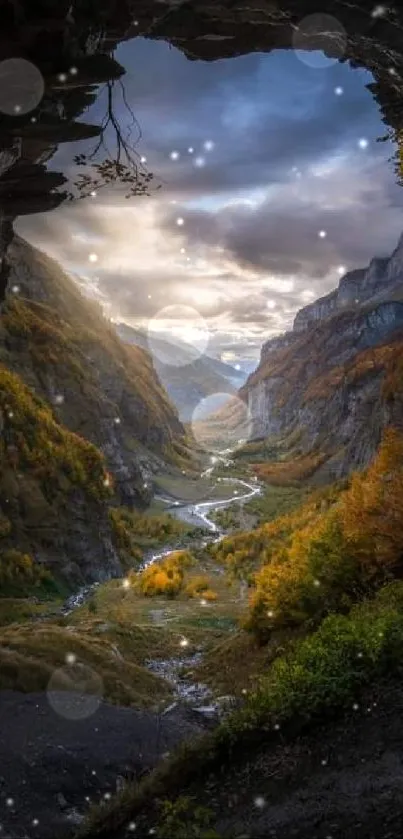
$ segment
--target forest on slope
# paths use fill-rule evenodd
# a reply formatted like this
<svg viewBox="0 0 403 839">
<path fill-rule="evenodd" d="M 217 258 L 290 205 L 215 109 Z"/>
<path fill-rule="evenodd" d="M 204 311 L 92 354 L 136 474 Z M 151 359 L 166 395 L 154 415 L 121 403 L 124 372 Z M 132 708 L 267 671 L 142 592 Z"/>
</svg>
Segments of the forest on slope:
<svg viewBox="0 0 403 839">
<path fill-rule="evenodd" d="M 186 433 L 156 375 L 149 355 L 140 348 L 123 345 L 95 302 L 84 298 L 75 284 L 54 261 L 16 237 L 9 252 L 11 270 L 9 288 L 0 321 L 0 523 L 0 549 L 5 578 L 16 575 L 23 579 L 23 565 L 29 567 L 32 580 L 50 575 L 70 586 L 120 575 L 126 562 L 109 509 L 121 506 L 130 510 L 145 510 L 153 495 L 153 474 L 164 471 L 178 473 L 190 462 Z"/>
<path fill-rule="evenodd" d="M 243 445 L 228 464 L 214 464 L 217 480 L 261 479 L 262 494 L 227 514 L 229 532 L 215 543 L 192 541 L 191 529 L 168 515 L 149 516 L 147 509 L 159 470 L 184 483 L 183 468 L 192 473 L 190 442 L 143 349 L 124 347 L 91 301 L 84 300 L 68 277 L 43 256 L 17 240 L 13 282 L 0 320 L 2 489 L 0 528 L 2 595 L 0 686 L 28 694 L 46 689 L 53 672 L 63 668 L 66 655 L 72 655 L 103 678 L 105 699 L 117 705 L 164 710 L 174 697 L 172 684 L 149 668 L 149 660 L 184 663 L 196 655 L 192 679 L 207 684 L 215 696 L 227 692 L 235 706 L 211 731 L 171 752 L 144 781 L 127 786 L 117 798 L 92 810 L 79 836 L 125 837 L 133 819 L 146 834 L 187 837 L 266 835 L 273 793 L 263 773 L 258 791 L 255 779 L 263 761 L 270 763 L 274 745 L 283 760 L 297 733 L 308 731 L 315 749 L 316 725 L 361 705 L 363 693 L 400 674 L 402 664 L 403 436 L 399 421 L 403 382 L 399 339 L 394 333 L 366 350 L 355 346 L 344 372 L 362 368 L 368 389 L 376 387 L 385 406 L 392 400 L 358 470 L 353 461 L 338 480 L 327 470 L 318 482 L 315 466 L 326 450 L 297 451 L 299 433 L 304 435 L 303 414 L 292 436 L 280 433 Z M 82 605 L 64 617 L 55 601 L 47 611 L 42 599 L 89 581 L 103 582 Z M 298 340 L 308 347 L 312 329 L 320 329 L 332 341 L 339 315 L 300 331 Z M 178 550 L 141 569 L 145 548 L 177 544 Z M 307 386 L 321 397 L 312 407 L 314 422 L 322 413 L 321 369 Z M 155 624 L 155 613 L 169 615 L 165 623 Z M 61 689 L 72 687 L 71 672 Z M 236 509 L 242 510 L 243 526 L 236 518 Z M 337 829 L 346 834 L 341 814 Z M 341 385 L 332 367 L 336 390 Z M 260 822 L 255 811 L 268 813 Z M 327 438 L 338 437 L 332 426 Z"/>
<path fill-rule="evenodd" d="M 208 672 L 212 683 L 224 671 L 234 670 L 241 704 L 213 732 L 181 747 L 140 785 L 130 786 L 107 807 L 95 808 L 79 837 L 123 837 L 134 819 L 139 829 L 161 836 L 266 836 L 275 802 L 271 778 L 265 776 L 264 765 L 276 753 L 281 762 L 293 746 L 296 737 L 308 732 L 314 750 L 318 747 L 314 726 L 342 717 L 345 732 L 349 727 L 349 708 L 364 713 L 367 692 L 391 691 L 402 669 L 403 612 L 402 567 L 403 545 L 403 435 L 391 426 L 385 433 L 378 452 L 368 468 L 335 485 L 312 491 L 294 510 L 251 531 L 230 535 L 208 549 L 217 566 L 225 568 L 229 579 L 246 579 L 250 588 L 249 602 L 243 613 L 239 632 L 208 654 Z M 350 818 L 349 828 L 369 827 L 373 816 L 366 798 L 356 821 L 345 812 L 323 812 L 316 832 L 309 821 L 310 796 L 308 792 L 307 822 L 302 816 L 298 836 L 322 836 L 332 823 L 334 836 L 346 836 L 346 817 Z M 395 825 L 399 799 L 383 818 Z M 255 668 L 251 675 L 249 657 L 255 658 Z M 355 758 L 362 753 L 362 743 L 358 741 Z M 323 728 L 316 736 L 323 738 Z"/>
<path fill-rule="evenodd" d="M 300 769 L 287 768 L 287 755 L 297 750 L 295 767 L 299 767 L 298 738 L 307 737 L 312 754 L 337 735 L 342 753 L 347 751 L 352 712 L 358 720 L 353 764 L 358 784 L 364 752 L 364 716 L 373 711 L 371 696 L 393 695 L 399 715 L 403 628 L 402 558 L 403 554 L 403 386 L 401 304 L 401 240 L 393 258 L 382 300 L 367 293 L 339 312 L 317 306 L 318 318 L 299 319 L 296 331 L 264 346 L 260 365 L 240 393 L 250 408 L 255 425 L 252 440 L 233 453 L 234 475 L 246 468 L 266 485 L 262 497 L 245 505 L 247 513 L 257 515 L 255 526 L 244 527 L 245 516 L 224 512 L 216 517 L 233 531 L 205 549 L 216 570 L 224 570 L 228 586 L 246 585 L 249 594 L 240 612 L 237 630 L 208 651 L 197 672 L 199 678 L 237 696 L 237 708 L 211 733 L 181 747 L 140 785 L 130 786 L 107 807 L 94 809 L 79 837 L 124 837 L 131 823 L 162 838 L 171 835 L 225 837 L 267 836 L 272 826 L 274 836 L 318 837 L 367 835 L 373 820 L 371 801 L 364 793 L 361 813 L 347 811 L 327 789 L 322 793 L 320 818 L 314 791 Z M 164 562 L 132 585 L 149 587 L 148 595 L 158 599 L 169 582 Z M 386 812 L 380 796 L 378 802 L 381 824 L 390 825 L 389 837 L 397 837 L 400 795 Z M 288 783 L 294 784 L 306 804 L 298 820 L 286 806 Z M 228 405 L 213 418 L 236 424 L 236 403 Z M 380 770 L 375 760 L 368 765 L 369 782 L 375 791 Z M 320 784 L 315 768 L 309 768 L 317 790 Z M 336 787 L 347 783 L 340 767 Z M 390 749 L 385 732 L 378 748 Z M 280 816 L 278 795 L 285 804 Z M 391 726 L 396 725 L 391 707 Z"/>
</svg>

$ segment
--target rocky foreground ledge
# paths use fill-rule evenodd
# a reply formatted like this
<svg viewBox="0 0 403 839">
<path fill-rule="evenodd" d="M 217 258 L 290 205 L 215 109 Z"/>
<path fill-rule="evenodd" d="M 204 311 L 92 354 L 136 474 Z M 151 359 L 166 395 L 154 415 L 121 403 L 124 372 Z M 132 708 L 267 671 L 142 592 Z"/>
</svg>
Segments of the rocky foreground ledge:
<svg viewBox="0 0 403 839">
<path fill-rule="evenodd" d="M 2 839 L 61 839 L 72 836 L 82 822 L 91 803 L 106 801 L 128 780 L 139 778 L 147 772 L 180 742 L 202 733 L 203 725 L 192 718 L 192 712 L 180 705 L 165 715 L 115 706 L 102 702 L 93 714 L 82 719 L 66 719 L 53 709 L 45 693 L 24 694 L 13 691 L 0 691 L 0 819 Z M 65 692 L 64 696 L 67 712 L 77 698 Z"/>
</svg>

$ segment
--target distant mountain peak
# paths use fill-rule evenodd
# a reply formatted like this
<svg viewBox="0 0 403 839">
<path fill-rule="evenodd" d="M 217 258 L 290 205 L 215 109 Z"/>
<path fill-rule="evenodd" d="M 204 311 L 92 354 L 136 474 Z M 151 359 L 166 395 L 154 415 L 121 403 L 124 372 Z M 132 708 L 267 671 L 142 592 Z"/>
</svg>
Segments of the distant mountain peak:
<svg viewBox="0 0 403 839">
<path fill-rule="evenodd" d="M 246 378 L 246 373 L 220 360 L 201 353 L 195 348 L 174 336 L 161 333 L 161 336 L 155 334 L 150 338 L 144 330 L 134 328 L 124 323 L 116 323 L 115 327 L 118 335 L 124 342 L 142 347 L 151 353 L 153 364 L 159 378 L 177 409 L 181 421 L 191 421 L 194 411 L 206 397 L 224 393 L 235 393 L 243 384 Z"/>
</svg>

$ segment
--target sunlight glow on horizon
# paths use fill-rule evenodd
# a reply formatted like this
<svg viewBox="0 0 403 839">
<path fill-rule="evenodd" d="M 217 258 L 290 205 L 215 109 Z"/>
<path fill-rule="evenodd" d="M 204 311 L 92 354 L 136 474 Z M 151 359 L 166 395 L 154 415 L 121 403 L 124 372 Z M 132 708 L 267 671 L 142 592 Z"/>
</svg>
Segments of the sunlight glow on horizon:
<svg viewBox="0 0 403 839">
<path fill-rule="evenodd" d="M 126 202 L 118 190 L 97 190 L 96 200 L 62 206 L 37 227 L 33 240 L 71 272 L 82 291 L 99 302 L 108 318 L 160 335 L 169 334 L 188 344 L 200 344 L 207 329 L 211 347 L 218 355 L 233 352 L 233 361 L 270 337 L 290 329 L 297 309 L 336 288 L 344 270 L 360 267 L 361 255 L 377 247 L 388 236 L 376 234 L 372 206 L 381 207 L 385 226 L 394 237 L 389 184 L 376 167 L 382 156 L 375 152 L 376 108 L 365 85 L 372 75 L 340 64 L 329 74 L 306 68 L 289 53 L 239 57 L 230 65 L 181 64 L 183 58 L 160 43 L 139 40 L 118 47 L 127 71 L 129 102 L 136 102 L 136 115 L 143 134 L 141 159 L 163 186 L 148 197 Z M 165 320 L 160 313 L 168 306 L 191 306 L 206 323 L 200 331 L 195 319 Z M 137 48 L 145 66 L 155 68 L 160 84 L 133 78 Z M 68 146 L 55 154 L 66 165 Z M 277 74 L 284 84 L 268 87 Z"/>
</svg>

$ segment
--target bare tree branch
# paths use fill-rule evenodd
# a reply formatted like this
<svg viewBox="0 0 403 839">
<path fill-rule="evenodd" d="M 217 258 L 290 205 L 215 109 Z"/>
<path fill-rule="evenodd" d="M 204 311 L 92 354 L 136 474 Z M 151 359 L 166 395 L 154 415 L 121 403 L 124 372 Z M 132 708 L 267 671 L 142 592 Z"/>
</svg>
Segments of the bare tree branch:
<svg viewBox="0 0 403 839">
<path fill-rule="evenodd" d="M 78 176 L 74 183 L 75 191 L 68 194 L 69 201 L 91 196 L 99 190 L 106 187 L 118 184 L 128 188 L 126 198 L 141 195 L 150 195 L 149 186 L 154 176 L 144 167 L 143 162 L 136 148 L 142 136 L 141 129 L 127 100 L 125 88 L 119 78 L 118 83 L 121 91 L 122 101 L 132 120 L 128 126 L 123 126 L 116 115 L 116 106 L 114 94 L 116 89 L 116 80 L 109 80 L 103 89 L 106 93 L 106 109 L 100 125 L 100 134 L 93 149 L 89 153 L 76 155 L 74 161 L 77 166 L 87 168 L 86 172 Z M 106 156 L 101 162 L 96 162 L 101 150 L 105 151 Z M 108 143 L 110 137 L 115 149 L 113 155 L 110 151 Z M 132 140 L 133 125 L 137 126 L 137 138 Z M 156 189 L 160 188 L 159 184 Z"/>
</svg>

